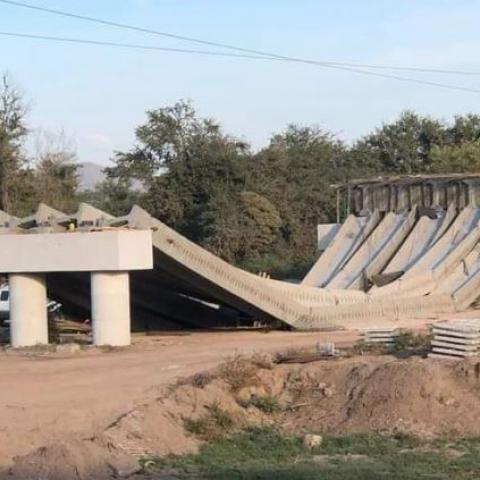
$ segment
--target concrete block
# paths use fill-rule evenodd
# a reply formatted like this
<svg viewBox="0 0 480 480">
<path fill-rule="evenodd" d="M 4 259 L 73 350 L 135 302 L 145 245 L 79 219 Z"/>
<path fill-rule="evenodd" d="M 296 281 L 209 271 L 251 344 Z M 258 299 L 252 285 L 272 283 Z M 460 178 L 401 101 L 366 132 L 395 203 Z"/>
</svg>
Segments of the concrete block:
<svg viewBox="0 0 480 480">
<path fill-rule="evenodd" d="M 18 273 L 80 271 L 122 271 L 151 269 L 153 265 L 152 240 L 150 230 L 111 230 L 105 231 L 37 234 L 10 234 L 0 235 L 0 272 L 11 273 Z"/>
</svg>

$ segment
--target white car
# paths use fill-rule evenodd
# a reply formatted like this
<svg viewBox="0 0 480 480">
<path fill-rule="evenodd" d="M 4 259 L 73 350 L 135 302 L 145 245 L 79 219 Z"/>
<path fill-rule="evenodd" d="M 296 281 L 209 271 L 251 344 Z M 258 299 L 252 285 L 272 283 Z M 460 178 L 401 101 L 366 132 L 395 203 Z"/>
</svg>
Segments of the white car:
<svg viewBox="0 0 480 480">
<path fill-rule="evenodd" d="M 6 284 L 0 286 L 0 323 L 10 323 L 8 322 L 10 315 L 10 305 L 9 286 Z M 46 307 L 49 314 L 59 314 L 62 306 L 60 303 L 47 299 L 47 303 Z"/>
<path fill-rule="evenodd" d="M 4 320 L 9 318 L 9 310 L 10 306 L 9 297 L 9 289 L 8 285 L 2 285 L 0 288 L 0 320 Z"/>
</svg>

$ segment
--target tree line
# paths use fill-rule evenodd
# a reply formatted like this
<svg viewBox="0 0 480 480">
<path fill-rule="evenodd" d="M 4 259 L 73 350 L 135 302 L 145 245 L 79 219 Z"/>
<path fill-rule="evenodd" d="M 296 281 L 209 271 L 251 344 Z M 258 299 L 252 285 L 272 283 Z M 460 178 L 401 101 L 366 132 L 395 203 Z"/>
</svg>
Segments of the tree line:
<svg viewBox="0 0 480 480">
<path fill-rule="evenodd" d="M 4 82 L 0 110 L 0 197 L 2 209 L 23 214 L 40 200 L 64 211 L 72 210 L 78 201 L 87 201 L 115 215 L 125 214 L 135 202 L 187 237 L 229 261 L 252 271 L 265 271 L 280 277 L 302 275 L 316 257 L 316 226 L 320 223 L 334 222 L 336 217 L 336 198 L 330 185 L 354 178 L 396 174 L 471 172 L 480 171 L 480 115 L 469 114 L 455 117 L 450 123 L 406 111 L 396 121 L 381 126 L 352 144 L 348 144 L 329 132 L 315 126 L 290 125 L 283 131 L 272 136 L 267 146 L 256 151 L 243 141 L 225 133 L 217 121 L 199 116 L 189 102 L 179 101 L 174 105 L 147 111 L 145 122 L 135 129 L 136 143 L 129 151 L 113 153 L 111 166 L 105 169 L 107 179 L 91 191 L 79 193 L 74 152 L 61 144 L 53 149 L 51 143 L 41 151 L 33 167 L 24 159 L 23 146 L 28 132 L 21 100 Z"/>
<path fill-rule="evenodd" d="M 63 133 L 36 132 L 36 137 L 34 141 L 34 155 L 27 155 L 25 145 L 32 135 L 26 121 L 27 111 L 23 97 L 19 90 L 14 87 L 6 74 L 0 78 L 0 209 L 13 215 L 22 216 L 30 214 L 41 201 L 55 206 L 60 209 L 69 210 L 75 207 L 78 187 L 78 179 L 75 149 Z"/>
</svg>

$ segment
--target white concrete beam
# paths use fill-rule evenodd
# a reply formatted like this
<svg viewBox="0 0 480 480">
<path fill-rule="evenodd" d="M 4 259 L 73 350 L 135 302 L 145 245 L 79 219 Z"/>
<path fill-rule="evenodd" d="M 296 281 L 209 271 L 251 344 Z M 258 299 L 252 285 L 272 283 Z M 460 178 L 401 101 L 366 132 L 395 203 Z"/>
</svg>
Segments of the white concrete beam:
<svg viewBox="0 0 480 480">
<path fill-rule="evenodd" d="M 80 271 L 124 271 L 149 269 L 153 268 L 152 235 L 150 230 L 111 230 L 92 232 L 50 233 L 42 234 L 10 234 L 0 235 L 0 272 L 13 273 Z"/>
</svg>

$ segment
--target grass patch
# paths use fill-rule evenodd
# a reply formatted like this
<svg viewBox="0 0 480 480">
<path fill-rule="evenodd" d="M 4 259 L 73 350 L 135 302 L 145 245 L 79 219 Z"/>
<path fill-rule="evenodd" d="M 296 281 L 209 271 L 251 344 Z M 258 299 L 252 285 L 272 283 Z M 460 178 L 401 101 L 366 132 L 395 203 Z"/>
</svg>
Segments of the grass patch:
<svg viewBox="0 0 480 480">
<path fill-rule="evenodd" d="M 272 396 L 257 396 L 255 395 L 247 402 L 247 406 L 251 405 L 255 407 L 264 413 L 271 415 L 275 414 L 281 411 L 282 409 L 278 399 Z"/>
<path fill-rule="evenodd" d="M 418 448 L 421 443 L 417 438 L 405 435 L 387 436 L 363 434 L 357 434 L 343 437 L 326 437 L 321 447 L 322 453 L 333 455 L 389 455 L 402 450 Z"/>
<path fill-rule="evenodd" d="M 216 440 L 222 437 L 234 427 L 234 420 L 231 414 L 221 408 L 218 404 L 214 403 L 206 407 L 207 413 L 199 418 L 197 419 L 186 419 L 184 423 L 187 431 L 203 440 L 208 441 Z"/>
<path fill-rule="evenodd" d="M 250 429 L 233 436 L 204 445 L 199 454 L 159 459 L 150 459 L 145 463 L 147 472 L 157 474 L 164 469 L 174 469 L 180 479 L 185 472 L 194 473 L 207 480 L 231 479 L 236 480 L 325 480 L 451 480 L 473 480 L 480 477 L 480 439 L 424 442 L 408 436 L 355 435 L 344 437 L 325 437 L 321 446 L 311 452 L 304 451 L 301 438 L 282 434 L 273 428 Z"/>
</svg>

